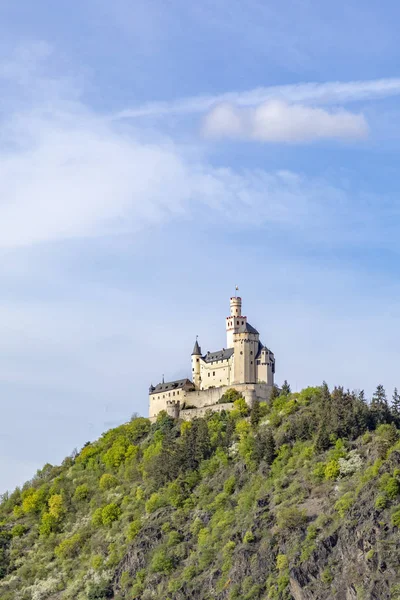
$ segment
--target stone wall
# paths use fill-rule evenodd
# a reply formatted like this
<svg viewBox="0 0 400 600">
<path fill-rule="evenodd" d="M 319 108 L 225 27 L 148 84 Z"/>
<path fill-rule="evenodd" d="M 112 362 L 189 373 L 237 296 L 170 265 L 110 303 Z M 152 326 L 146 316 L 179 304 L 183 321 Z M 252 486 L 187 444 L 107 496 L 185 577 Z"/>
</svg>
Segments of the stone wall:
<svg viewBox="0 0 400 600">
<path fill-rule="evenodd" d="M 229 411 L 233 409 L 233 403 L 222 403 L 224 404 L 219 404 L 208 406 L 202 408 L 186 409 L 180 411 L 180 418 L 186 421 L 191 420 L 195 418 L 204 417 L 206 413 L 210 410 L 213 412 L 220 412 L 224 410 Z"/>
</svg>

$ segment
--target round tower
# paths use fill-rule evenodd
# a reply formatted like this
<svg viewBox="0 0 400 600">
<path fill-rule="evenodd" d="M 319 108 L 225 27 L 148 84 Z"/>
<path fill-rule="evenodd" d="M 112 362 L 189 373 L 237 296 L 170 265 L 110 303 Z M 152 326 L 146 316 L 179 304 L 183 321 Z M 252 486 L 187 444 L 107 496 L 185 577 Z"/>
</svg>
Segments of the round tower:
<svg viewBox="0 0 400 600">
<path fill-rule="evenodd" d="M 227 348 L 232 348 L 234 345 L 234 338 L 235 334 L 239 331 L 241 327 L 245 326 L 247 320 L 245 316 L 242 316 L 242 299 L 236 296 L 230 298 L 230 316 L 226 318 L 227 344 Z"/>
<path fill-rule="evenodd" d="M 231 316 L 241 316 L 242 305 L 242 301 L 241 297 L 236 297 L 236 296 L 230 298 L 230 312 Z"/>
<path fill-rule="evenodd" d="M 196 337 L 196 340 L 191 357 L 192 361 L 192 372 L 193 384 L 198 391 L 201 387 L 201 375 L 200 366 L 201 350 Z"/>
</svg>

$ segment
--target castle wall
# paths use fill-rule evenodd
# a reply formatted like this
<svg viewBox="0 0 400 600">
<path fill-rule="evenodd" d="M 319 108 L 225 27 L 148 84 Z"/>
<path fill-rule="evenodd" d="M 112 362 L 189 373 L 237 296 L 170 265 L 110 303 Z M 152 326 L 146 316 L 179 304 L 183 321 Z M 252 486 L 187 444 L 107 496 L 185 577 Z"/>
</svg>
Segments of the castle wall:
<svg viewBox="0 0 400 600">
<path fill-rule="evenodd" d="M 238 384 L 228 385 L 217 388 L 211 388 L 211 389 L 187 392 L 184 406 L 181 404 L 182 409 L 186 406 L 192 408 L 203 408 L 212 406 L 217 404 L 220 399 L 227 390 L 233 388 L 242 394 L 250 406 L 254 398 L 264 401 L 268 399 L 271 391 L 272 386 L 262 383 L 249 383 L 245 384 Z"/>
<path fill-rule="evenodd" d="M 167 400 L 179 400 L 181 405 L 185 402 L 186 396 L 189 393 L 182 389 L 173 391 L 165 392 L 157 394 L 151 394 L 149 397 L 149 417 L 154 417 L 163 410 L 166 410 Z"/>
<path fill-rule="evenodd" d="M 231 373 L 233 360 L 231 358 L 224 360 L 207 363 L 201 360 L 200 367 L 201 384 L 200 389 L 207 389 L 211 387 L 218 387 L 228 385 L 231 381 Z"/>
<path fill-rule="evenodd" d="M 180 418 L 186 421 L 196 418 L 204 417 L 211 407 L 207 406 L 202 408 L 189 409 L 185 409 L 180 411 Z M 233 403 L 225 403 L 212 406 L 212 412 L 231 411 L 233 408 Z"/>
</svg>

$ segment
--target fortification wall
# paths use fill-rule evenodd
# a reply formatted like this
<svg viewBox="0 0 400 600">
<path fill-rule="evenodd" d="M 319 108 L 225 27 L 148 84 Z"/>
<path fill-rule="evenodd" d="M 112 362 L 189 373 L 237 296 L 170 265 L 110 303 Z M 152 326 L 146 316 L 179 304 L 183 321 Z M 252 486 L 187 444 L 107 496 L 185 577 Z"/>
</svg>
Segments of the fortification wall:
<svg viewBox="0 0 400 600">
<path fill-rule="evenodd" d="M 233 388 L 242 394 L 249 406 L 251 406 L 255 398 L 263 402 L 268 399 L 271 392 L 272 386 L 264 383 L 248 383 L 246 384 L 236 384 L 206 389 L 208 390 L 198 390 L 187 392 L 184 400 L 185 404 L 183 404 L 189 408 L 205 408 L 217 404 L 220 399 L 227 390 Z"/>
<path fill-rule="evenodd" d="M 180 411 L 180 418 L 186 421 L 191 420 L 195 418 L 204 417 L 206 413 L 210 410 L 213 412 L 220 412 L 224 410 L 229 411 L 233 409 L 233 403 L 224 403 L 208 406 L 202 408 L 186 409 Z"/>
</svg>

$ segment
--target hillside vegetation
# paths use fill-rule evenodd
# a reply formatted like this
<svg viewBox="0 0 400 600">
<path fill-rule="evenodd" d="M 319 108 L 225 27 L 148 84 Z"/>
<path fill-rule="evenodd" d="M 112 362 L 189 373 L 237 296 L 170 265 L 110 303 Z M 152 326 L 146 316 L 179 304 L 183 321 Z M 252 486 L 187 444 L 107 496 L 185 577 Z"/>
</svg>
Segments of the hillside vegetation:
<svg viewBox="0 0 400 600">
<path fill-rule="evenodd" d="M 339 387 L 330 392 L 325 384 L 293 394 L 286 384 L 280 394 L 275 390 L 269 404 L 256 404 L 250 412 L 244 400 L 232 393 L 233 410 L 186 422 L 172 420 L 163 412 L 154 424 L 140 417 L 105 433 L 98 441 L 86 444 L 81 451 L 65 459 L 61 466 L 45 465 L 32 480 L 2 499 L 0 510 L 0 600 L 82 600 L 125 599 L 158 600 L 343 599 L 400 599 L 400 482 L 399 399 L 396 392 L 393 406 L 389 408 L 383 388 L 379 386 L 370 406 L 365 403 L 363 393 L 351 393 Z"/>
</svg>

